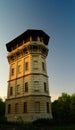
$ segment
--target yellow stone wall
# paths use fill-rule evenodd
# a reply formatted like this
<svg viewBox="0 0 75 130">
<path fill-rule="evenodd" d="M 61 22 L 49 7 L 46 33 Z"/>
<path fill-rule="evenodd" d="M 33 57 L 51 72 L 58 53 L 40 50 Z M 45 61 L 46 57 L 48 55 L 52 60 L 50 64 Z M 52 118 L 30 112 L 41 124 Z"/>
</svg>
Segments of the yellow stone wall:
<svg viewBox="0 0 75 130">
<path fill-rule="evenodd" d="M 36 42 L 31 41 L 26 43 L 14 50 L 10 51 L 7 58 L 10 66 L 9 73 L 8 90 L 7 98 L 6 103 L 6 111 L 5 115 L 6 115 L 8 121 L 19 121 L 30 122 L 37 119 L 42 118 L 52 118 L 51 109 L 51 103 L 49 93 L 49 88 L 48 79 L 46 63 L 46 58 L 48 49 L 46 45 L 45 46 L 43 42 L 35 41 Z M 40 104 L 40 112 L 38 113 L 35 112 L 35 102 L 39 102 Z M 23 113 L 23 103 L 26 102 L 27 102 L 27 113 Z M 25 84 L 27 81 L 28 83 L 28 92 L 25 92 L 24 90 Z M 15 113 L 15 104 L 18 103 L 18 111 L 19 112 Z M 11 106 L 11 113 L 8 113 L 8 107 L 9 103 Z M 49 104 L 49 113 L 47 113 L 47 107 L 46 103 L 48 102 Z M 28 68 L 26 71 L 25 67 L 25 63 L 27 62 L 28 64 Z M 46 93 L 44 90 L 44 81 L 46 84 Z M 13 92 L 11 96 L 10 94 L 10 90 L 12 86 Z M 34 47 L 35 43 L 38 48 L 38 49 L 35 50 Z M 43 62 L 44 64 L 45 70 L 43 70 L 42 65 Z M 12 69 L 14 69 L 14 74 L 12 74 Z M 42 51 L 44 47 L 45 52 L 43 53 Z M 26 53 L 24 49 L 27 49 L 27 51 Z"/>
<path fill-rule="evenodd" d="M 17 98 L 13 99 L 15 100 L 11 99 L 9 100 L 7 99 L 6 103 L 8 104 L 6 105 L 11 104 L 12 108 L 11 106 L 11 112 L 9 115 L 6 108 L 6 115 L 8 119 L 8 121 L 18 121 L 31 122 L 40 118 L 51 118 L 51 109 L 49 113 L 47 113 L 46 106 L 46 102 L 49 102 L 50 104 L 50 97 L 39 95 L 41 96 L 36 96 L 32 95 L 34 96 L 29 96 Z M 35 111 L 35 102 L 40 102 L 40 111 L 38 112 Z M 26 102 L 27 102 L 27 113 L 24 113 L 23 110 L 23 103 Z M 17 113 L 15 113 L 15 104 L 18 103 L 19 105 L 19 107 Z M 21 120 L 19 120 L 20 117 Z"/>
</svg>

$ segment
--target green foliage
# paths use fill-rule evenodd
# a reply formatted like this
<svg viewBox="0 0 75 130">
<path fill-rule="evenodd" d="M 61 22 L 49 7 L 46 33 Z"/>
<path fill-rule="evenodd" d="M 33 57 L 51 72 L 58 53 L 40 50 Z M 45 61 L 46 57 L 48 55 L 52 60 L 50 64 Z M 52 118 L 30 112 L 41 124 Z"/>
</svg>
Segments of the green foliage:
<svg viewBox="0 0 75 130">
<path fill-rule="evenodd" d="M 52 119 L 46 119 L 42 118 L 44 119 L 40 118 L 42 119 L 38 119 L 32 122 L 33 125 L 40 126 L 44 126 L 44 127 L 48 126 L 52 126 L 54 123 Z"/>
<path fill-rule="evenodd" d="M 62 93 L 62 95 L 56 100 L 52 103 L 52 111 L 54 120 L 58 121 L 59 122 L 65 123 L 74 122 L 75 120 L 75 94 L 71 95 L 71 96 L 66 93 Z"/>
<path fill-rule="evenodd" d="M 75 94 L 72 94 L 71 99 L 70 108 L 71 112 L 70 113 L 71 119 L 74 123 L 75 121 Z"/>
<path fill-rule="evenodd" d="M 5 115 L 4 117 L 5 113 L 5 103 L 0 97 L 0 122 L 1 122 L 5 120 Z"/>
</svg>

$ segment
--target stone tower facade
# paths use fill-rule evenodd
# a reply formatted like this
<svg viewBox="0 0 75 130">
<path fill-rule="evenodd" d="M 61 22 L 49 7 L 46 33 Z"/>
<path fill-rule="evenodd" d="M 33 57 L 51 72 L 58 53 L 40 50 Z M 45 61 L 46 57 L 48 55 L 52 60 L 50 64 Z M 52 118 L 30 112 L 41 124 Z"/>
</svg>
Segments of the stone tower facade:
<svg viewBox="0 0 75 130">
<path fill-rule="evenodd" d="M 49 93 L 49 88 L 47 70 L 46 63 L 46 59 L 48 52 L 48 48 L 47 46 L 49 41 L 49 37 L 46 33 L 41 30 L 28 30 L 10 42 L 6 44 L 7 51 L 9 52 L 7 57 L 10 67 L 9 73 L 8 90 L 6 102 L 6 111 L 5 115 L 6 115 L 8 121 L 18 121 L 31 122 L 38 119 L 43 118 L 52 118 L 51 107 L 51 103 Z"/>
</svg>

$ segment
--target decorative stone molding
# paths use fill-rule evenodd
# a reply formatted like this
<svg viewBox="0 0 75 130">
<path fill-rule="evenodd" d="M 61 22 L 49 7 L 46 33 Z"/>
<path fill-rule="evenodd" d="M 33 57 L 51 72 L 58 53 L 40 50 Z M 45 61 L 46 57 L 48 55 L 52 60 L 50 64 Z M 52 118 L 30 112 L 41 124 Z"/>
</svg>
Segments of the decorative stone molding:
<svg viewBox="0 0 75 130">
<path fill-rule="evenodd" d="M 21 57 L 22 56 L 24 56 L 31 53 L 40 53 L 44 56 L 46 57 L 48 53 L 48 49 L 45 45 L 41 44 L 33 43 L 35 44 L 30 44 L 26 45 L 28 44 L 25 45 L 25 44 L 21 46 L 21 47 L 10 52 L 7 57 L 8 59 L 8 61 L 9 63 Z"/>
</svg>

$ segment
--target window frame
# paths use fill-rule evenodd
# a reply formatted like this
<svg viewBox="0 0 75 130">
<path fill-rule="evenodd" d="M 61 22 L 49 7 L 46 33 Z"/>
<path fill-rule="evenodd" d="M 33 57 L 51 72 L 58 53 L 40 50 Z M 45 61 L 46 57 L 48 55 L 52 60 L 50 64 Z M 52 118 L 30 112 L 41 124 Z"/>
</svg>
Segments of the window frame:
<svg viewBox="0 0 75 130">
<path fill-rule="evenodd" d="M 18 110 L 19 106 L 18 108 L 19 104 L 17 103 L 15 103 L 15 113 L 18 113 L 19 108 Z"/>
<path fill-rule="evenodd" d="M 46 102 L 46 112 L 49 113 L 50 113 L 50 111 L 49 102 Z"/>
<path fill-rule="evenodd" d="M 38 61 L 36 60 L 32 61 L 34 62 L 34 69 L 38 69 Z"/>
<path fill-rule="evenodd" d="M 27 102 L 24 102 L 23 105 L 23 113 L 27 113 Z"/>
<path fill-rule="evenodd" d="M 24 87 L 24 92 L 28 92 L 28 82 L 25 82 Z"/>
<path fill-rule="evenodd" d="M 11 76 L 15 75 L 14 74 L 15 69 L 13 68 L 11 68 Z"/>
<path fill-rule="evenodd" d="M 39 91 L 39 81 L 34 81 L 34 91 Z"/>
<path fill-rule="evenodd" d="M 29 68 L 29 62 L 25 62 L 25 70 L 26 72 Z"/>
<path fill-rule="evenodd" d="M 21 73 L 21 65 L 18 65 L 18 73 Z"/>
<path fill-rule="evenodd" d="M 10 87 L 10 93 L 9 91 L 11 97 L 13 94 L 13 87 Z"/>
<path fill-rule="evenodd" d="M 19 88 L 20 90 L 20 84 L 17 84 L 16 87 L 16 95 L 19 95 L 20 93 Z"/>
<path fill-rule="evenodd" d="M 48 83 L 44 82 L 44 92 L 47 92 L 47 84 Z"/>
<path fill-rule="evenodd" d="M 35 103 L 35 113 L 40 113 L 40 102 L 38 101 L 36 102 Z"/>
<path fill-rule="evenodd" d="M 42 70 L 45 71 L 45 64 L 46 63 L 42 62 Z"/>
<path fill-rule="evenodd" d="M 12 113 L 11 112 L 11 104 L 8 104 L 8 114 Z"/>
</svg>

